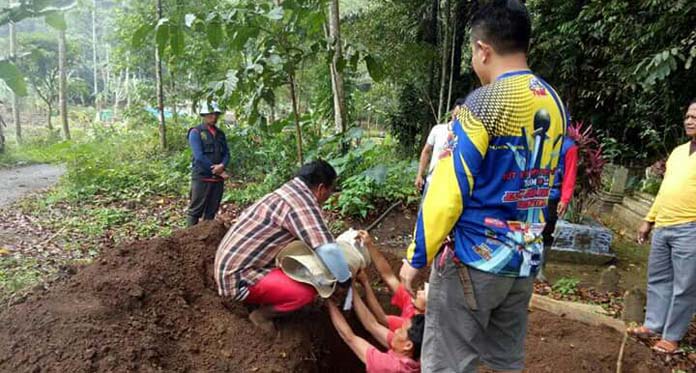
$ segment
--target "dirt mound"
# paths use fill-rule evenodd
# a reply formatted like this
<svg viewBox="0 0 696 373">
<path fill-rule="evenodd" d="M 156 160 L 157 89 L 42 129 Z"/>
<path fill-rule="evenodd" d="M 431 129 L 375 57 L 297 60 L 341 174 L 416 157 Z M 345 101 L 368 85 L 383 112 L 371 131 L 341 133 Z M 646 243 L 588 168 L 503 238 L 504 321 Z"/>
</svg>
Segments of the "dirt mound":
<svg viewBox="0 0 696 373">
<path fill-rule="evenodd" d="M 335 334 L 325 313 L 315 307 L 279 322 L 280 338 L 259 334 L 246 319 L 247 311 L 242 307 L 225 308 L 216 292 L 211 273 L 215 250 L 225 231 L 220 223 L 207 223 L 178 233 L 173 238 L 129 243 L 105 253 L 93 264 L 82 269 L 66 280 L 58 282 L 51 290 L 32 295 L 22 303 L 14 305 L 0 315 L 0 371 L 59 372 L 119 371 L 216 372 L 324 372 L 328 366 L 341 367 L 340 371 L 353 372 L 363 369 Z"/>
<path fill-rule="evenodd" d="M 54 284 L 50 290 L 36 293 L 0 314 L 0 372 L 155 372 L 359 372 L 365 369 L 335 332 L 323 310 L 316 306 L 279 321 L 280 337 L 267 336 L 257 331 L 248 321 L 245 307 L 223 305 L 216 292 L 211 273 L 215 250 L 225 231 L 221 223 L 206 223 L 178 233 L 172 238 L 128 243 L 106 252 L 92 264 L 79 270 L 73 275 Z M 621 336 L 612 330 L 591 327 L 536 310 L 531 314 L 527 342 L 527 372 L 614 372 Z M 642 345 L 630 340 L 624 358 L 624 372 L 670 372 Z M 390 297 L 383 285 L 375 284 L 382 301 L 387 305 Z M 387 253 L 387 257 L 396 270 L 400 262 L 398 256 Z M 377 276 L 373 271 L 370 276 L 377 282 Z M 355 328 L 360 335 L 367 335 L 359 328 Z"/>
</svg>

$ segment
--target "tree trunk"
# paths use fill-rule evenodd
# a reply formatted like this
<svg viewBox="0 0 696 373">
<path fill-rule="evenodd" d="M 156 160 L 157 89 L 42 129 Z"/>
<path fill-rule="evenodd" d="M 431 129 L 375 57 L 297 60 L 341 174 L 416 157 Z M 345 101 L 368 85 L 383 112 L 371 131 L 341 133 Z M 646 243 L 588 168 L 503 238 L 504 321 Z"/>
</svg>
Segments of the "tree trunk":
<svg viewBox="0 0 696 373">
<path fill-rule="evenodd" d="M 436 49 L 437 45 L 438 24 L 439 0 L 433 0 L 432 2 L 430 18 L 429 22 L 430 26 L 430 31 L 434 34 L 431 39 L 425 41 L 432 44 Z M 429 78 L 428 89 L 424 96 L 427 101 L 431 103 L 431 108 L 433 111 L 433 116 L 438 115 L 434 111 L 432 101 L 434 96 L 435 80 L 436 73 L 435 70 L 436 57 L 434 53 L 430 60 L 429 73 Z M 433 125 L 432 121 L 427 123 L 424 123 L 421 144 L 422 145 L 424 144 Z M 435 123 L 440 119 L 435 118 Z"/>
<path fill-rule="evenodd" d="M 60 30 L 59 33 L 59 101 L 60 115 L 64 138 L 69 141 L 71 137 L 69 129 L 67 107 L 67 87 L 66 68 L 67 70 L 66 61 L 66 30 Z"/>
<path fill-rule="evenodd" d="M 51 115 L 52 117 L 52 104 L 49 102 L 47 102 L 47 125 L 49 132 L 52 132 L 53 131 L 52 120 Z"/>
<path fill-rule="evenodd" d="M 116 77 L 116 81 L 115 86 L 114 95 L 113 110 L 112 108 L 114 119 L 117 115 L 117 112 L 119 107 L 119 103 L 121 99 L 124 86 L 124 72 L 120 70 L 118 77 Z"/>
<path fill-rule="evenodd" d="M 99 91 L 98 86 L 98 72 L 97 49 L 97 43 L 96 20 L 97 0 L 93 0 L 92 17 L 92 34 L 93 74 L 93 92 L 95 101 L 95 105 L 97 112 L 100 110 L 100 105 L 98 95 Z"/>
<path fill-rule="evenodd" d="M 295 86 L 295 81 L 294 72 L 290 72 L 289 75 L 290 92 L 292 100 L 292 107 L 294 116 L 294 120 L 296 129 L 296 134 L 297 150 L 298 162 L 300 166 L 303 164 L 302 134 L 299 118 L 296 89 Z"/>
<path fill-rule="evenodd" d="M 333 96 L 335 129 L 337 133 L 345 133 L 347 123 L 343 75 L 338 68 L 338 64 L 342 57 L 342 47 L 340 33 L 340 25 L 339 0 L 331 0 L 329 7 L 329 39 L 334 47 L 334 52 L 330 68 Z"/>
<path fill-rule="evenodd" d="M 22 133 L 20 119 L 19 97 L 12 91 L 12 114 L 13 122 L 15 127 L 16 139 L 19 144 L 22 139 Z M 15 58 L 16 56 L 17 43 L 16 36 L 16 27 L 14 22 L 10 22 L 9 25 L 10 47 L 10 58 Z M 14 1 L 10 1 L 10 5 L 12 5 Z"/>
<path fill-rule="evenodd" d="M 110 53 L 110 49 L 108 45 L 103 49 L 104 53 L 104 65 L 101 70 L 102 70 L 102 78 L 103 82 L 102 89 L 102 96 L 103 101 L 102 103 L 104 107 L 108 107 L 109 102 L 108 101 L 110 95 L 114 92 L 114 88 L 113 83 L 111 76 Z"/>
<path fill-rule="evenodd" d="M 173 67 L 170 71 L 171 89 L 170 102 L 172 107 L 172 111 L 173 117 L 172 117 L 175 127 L 178 127 L 179 123 L 178 119 L 178 99 L 179 95 L 177 94 L 176 87 L 176 73 Z"/>
<path fill-rule="evenodd" d="M 449 103 L 445 101 L 445 91 L 447 79 L 447 74 L 448 66 L 447 62 L 449 55 L 448 51 L 449 43 L 449 31 L 450 9 L 450 4 L 449 0 L 445 0 L 444 4 L 443 27 L 443 36 L 440 43 L 442 50 L 441 66 L 439 99 L 438 108 L 438 121 L 441 121 Z"/>
<path fill-rule="evenodd" d="M 0 116 L 0 154 L 4 153 L 5 149 L 5 139 L 4 132 L 5 122 L 1 115 Z"/>
<path fill-rule="evenodd" d="M 452 101 L 452 96 L 453 74 L 454 68 L 455 48 L 457 24 L 456 19 L 453 23 L 452 42 L 450 53 L 451 56 L 449 72 L 449 83 L 447 99 L 447 105 L 451 105 Z"/>
<path fill-rule="evenodd" d="M 131 103 L 130 90 L 130 75 L 129 66 L 130 60 L 129 62 L 129 57 L 127 57 L 127 64 L 125 74 L 125 80 L 124 93 L 126 100 L 126 109 L 130 108 Z"/>
<path fill-rule="evenodd" d="M 155 47 L 156 76 L 159 117 L 159 126 L 160 144 L 162 149 L 166 150 L 167 146 L 165 121 L 164 110 L 164 98 L 162 76 L 162 64 L 159 53 L 159 48 Z M 162 0 L 157 0 L 157 18 L 158 20 L 162 18 Z"/>
<path fill-rule="evenodd" d="M 452 65 L 453 93 L 455 97 L 466 93 L 469 89 L 471 85 L 475 83 L 471 75 L 462 76 L 461 64 L 462 56 L 462 49 L 465 45 L 467 26 L 467 21 L 472 13 L 478 7 L 476 1 L 462 0 L 458 0 L 454 8 L 454 23 L 455 23 L 453 35 L 454 39 L 453 61 Z"/>
</svg>

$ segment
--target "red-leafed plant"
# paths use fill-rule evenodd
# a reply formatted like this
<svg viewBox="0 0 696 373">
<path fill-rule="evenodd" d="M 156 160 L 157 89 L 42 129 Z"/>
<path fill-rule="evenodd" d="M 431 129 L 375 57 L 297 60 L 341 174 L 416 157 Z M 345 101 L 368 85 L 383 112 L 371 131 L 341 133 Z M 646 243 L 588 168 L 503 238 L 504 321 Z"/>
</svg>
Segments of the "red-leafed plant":
<svg viewBox="0 0 696 373">
<path fill-rule="evenodd" d="M 575 121 L 570 124 L 567 131 L 567 135 L 575 142 L 578 148 L 578 169 L 574 200 L 569 219 L 574 222 L 580 222 L 591 200 L 591 197 L 599 191 L 601 187 L 601 177 L 606 161 L 603 156 L 603 151 L 602 147 L 593 131 L 592 124 L 587 125 L 582 121 Z"/>
</svg>

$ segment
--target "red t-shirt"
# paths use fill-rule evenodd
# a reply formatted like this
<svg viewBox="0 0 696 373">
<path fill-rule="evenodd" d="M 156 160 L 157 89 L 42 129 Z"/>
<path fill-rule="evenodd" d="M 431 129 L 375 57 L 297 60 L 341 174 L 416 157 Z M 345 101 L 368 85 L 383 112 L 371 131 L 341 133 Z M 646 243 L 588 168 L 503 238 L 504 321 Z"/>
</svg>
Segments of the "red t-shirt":
<svg viewBox="0 0 696 373">
<path fill-rule="evenodd" d="M 401 309 L 401 317 L 411 319 L 416 313 L 416 309 L 413 303 L 411 296 L 401 283 L 396 290 L 391 300 L 391 304 Z"/>
<path fill-rule="evenodd" d="M 367 349 L 366 363 L 366 373 L 420 373 L 420 363 L 408 357 L 402 356 L 395 353 L 390 349 L 385 353 L 378 350 L 374 346 Z"/>
<path fill-rule="evenodd" d="M 417 312 L 410 295 L 401 283 L 396 290 L 391 300 L 391 304 L 401 309 L 401 313 L 399 316 L 387 315 L 388 328 L 392 331 L 395 331 L 400 328 L 407 319 L 411 319 Z"/>
</svg>

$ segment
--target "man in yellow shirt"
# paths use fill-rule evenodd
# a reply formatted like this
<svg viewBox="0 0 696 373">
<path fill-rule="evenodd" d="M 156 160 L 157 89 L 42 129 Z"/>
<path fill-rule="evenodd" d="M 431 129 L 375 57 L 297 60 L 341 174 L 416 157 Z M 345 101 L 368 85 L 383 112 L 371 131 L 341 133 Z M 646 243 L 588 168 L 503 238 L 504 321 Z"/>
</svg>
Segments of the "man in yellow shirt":
<svg viewBox="0 0 696 373">
<path fill-rule="evenodd" d="M 638 243 L 645 242 L 651 230 L 655 226 L 648 266 L 648 293 L 645 322 L 643 326 L 630 330 L 633 334 L 640 335 L 661 334 L 662 339 L 655 344 L 654 349 L 666 353 L 673 353 L 677 351 L 679 342 L 687 331 L 696 309 L 696 146 L 696 98 L 688 107 L 684 122 L 686 134 L 691 141 L 674 149 L 667 162 L 665 176 L 655 201 L 638 232 Z"/>
</svg>

